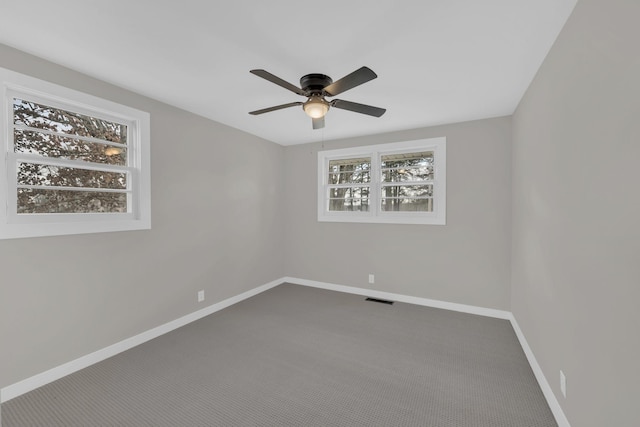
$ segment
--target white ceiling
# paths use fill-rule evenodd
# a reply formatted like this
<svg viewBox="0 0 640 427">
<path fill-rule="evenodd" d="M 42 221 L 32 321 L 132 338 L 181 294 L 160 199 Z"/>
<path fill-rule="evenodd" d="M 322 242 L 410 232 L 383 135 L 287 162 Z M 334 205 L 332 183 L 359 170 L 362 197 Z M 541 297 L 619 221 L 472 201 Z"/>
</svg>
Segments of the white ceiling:
<svg viewBox="0 0 640 427">
<path fill-rule="evenodd" d="M 578 0 L 325 0 L 321 2 L 240 0 L 232 2 L 196 0 L 111 0 L 102 2 L 83 0 L 58 0 L 0 1 L 0 42 L 16 48 L 283 145 L 288 145 L 436 125 L 512 114 L 569 15 Z M 260 67 L 298 86 L 301 75 L 321 72 L 336 80 L 362 66 L 369 66 L 379 78 L 337 96 L 341 99 L 387 108 L 381 119 L 333 108 L 328 112 L 324 129 L 312 130 L 311 121 L 298 106 L 257 116 L 248 115 L 249 111 L 305 99 L 248 72 Z"/>
</svg>

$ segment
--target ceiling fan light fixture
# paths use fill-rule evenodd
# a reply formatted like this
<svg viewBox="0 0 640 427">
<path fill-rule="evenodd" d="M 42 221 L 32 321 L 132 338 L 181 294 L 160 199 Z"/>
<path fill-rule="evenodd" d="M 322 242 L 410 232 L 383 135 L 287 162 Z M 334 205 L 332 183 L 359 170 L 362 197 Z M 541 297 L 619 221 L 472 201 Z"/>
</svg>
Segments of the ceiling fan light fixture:
<svg viewBox="0 0 640 427">
<path fill-rule="evenodd" d="M 308 101 L 303 104 L 303 109 L 308 116 L 315 119 L 324 117 L 329 109 L 329 103 L 323 99 L 319 96 L 311 96 Z"/>
</svg>

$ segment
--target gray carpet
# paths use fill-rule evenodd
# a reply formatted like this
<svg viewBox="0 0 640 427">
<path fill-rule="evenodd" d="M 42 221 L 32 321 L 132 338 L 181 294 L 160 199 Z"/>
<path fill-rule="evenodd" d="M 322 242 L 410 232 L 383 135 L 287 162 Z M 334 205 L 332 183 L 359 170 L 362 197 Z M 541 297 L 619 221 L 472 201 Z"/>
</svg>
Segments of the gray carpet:
<svg viewBox="0 0 640 427">
<path fill-rule="evenodd" d="M 391 306 L 367 301 L 361 296 L 284 284 L 102 362 L 2 404 L 3 426 L 334 426 L 540 427 L 557 426 L 509 321 L 399 303 Z"/>
</svg>

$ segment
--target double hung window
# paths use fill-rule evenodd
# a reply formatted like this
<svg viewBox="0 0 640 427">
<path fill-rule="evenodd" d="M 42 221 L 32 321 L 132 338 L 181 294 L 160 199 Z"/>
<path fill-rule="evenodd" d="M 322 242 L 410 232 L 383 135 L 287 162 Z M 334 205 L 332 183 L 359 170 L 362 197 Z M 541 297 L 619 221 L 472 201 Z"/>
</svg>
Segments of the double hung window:
<svg viewBox="0 0 640 427">
<path fill-rule="evenodd" d="M 149 114 L 140 111 L 5 70 L 0 70 L 3 82 L 3 120 L 2 131 L 4 159 L 0 181 L 3 203 L 0 216 L 0 237 L 7 238 L 128 230 L 150 228 L 149 195 Z"/>
<path fill-rule="evenodd" d="M 431 139 L 344 149 L 321 151 L 318 156 L 318 221 L 355 222 L 407 223 L 416 224 L 445 224 L 446 214 L 446 142 L 444 137 Z"/>
</svg>

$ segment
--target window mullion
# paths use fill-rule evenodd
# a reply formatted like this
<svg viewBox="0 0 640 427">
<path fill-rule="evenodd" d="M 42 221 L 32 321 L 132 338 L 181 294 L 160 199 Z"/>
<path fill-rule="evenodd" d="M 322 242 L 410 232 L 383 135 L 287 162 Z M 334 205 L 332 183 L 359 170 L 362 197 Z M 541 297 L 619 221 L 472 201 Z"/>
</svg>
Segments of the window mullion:
<svg viewBox="0 0 640 427">
<path fill-rule="evenodd" d="M 370 183 L 346 183 L 344 184 L 330 184 L 326 187 L 330 189 L 335 188 L 341 188 L 366 187 L 371 187 Z"/>
<path fill-rule="evenodd" d="M 370 203 L 370 214 L 373 216 L 379 216 L 379 208 L 381 197 L 381 190 L 380 186 L 381 178 L 380 157 L 380 153 L 376 151 L 371 154 L 371 180 Z"/>
<path fill-rule="evenodd" d="M 386 182 L 381 182 L 380 185 L 381 187 L 392 186 L 390 187 L 399 186 L 412 186 L 431 185 L 435 185 L 435 181 L 433 180 L 422 180 L 418 181 L 408 181 Z"/>
<path fill-rule="evenodd" d="M 62 191 L 91 192 L 116 193 L 126 193 L 131 191 L 127 189 L 116 189 L 96 187 L 83 187 L 61 186 L 34 185 L 22 184 L 17 184 L 15 188 L 44 190 L 55 191 L 53 190 Z"/>
<path fill-rule="evenodd" d="M 8 217 L 12 215 L 17 211 L 18 196 L 17 193 L 17 162 L 11 160 L 11 156 L 6 156 L 7 164 L 7 184 L 8 182 L 6 198 L 7 196 L 7 215 Z"/>
</svg>

